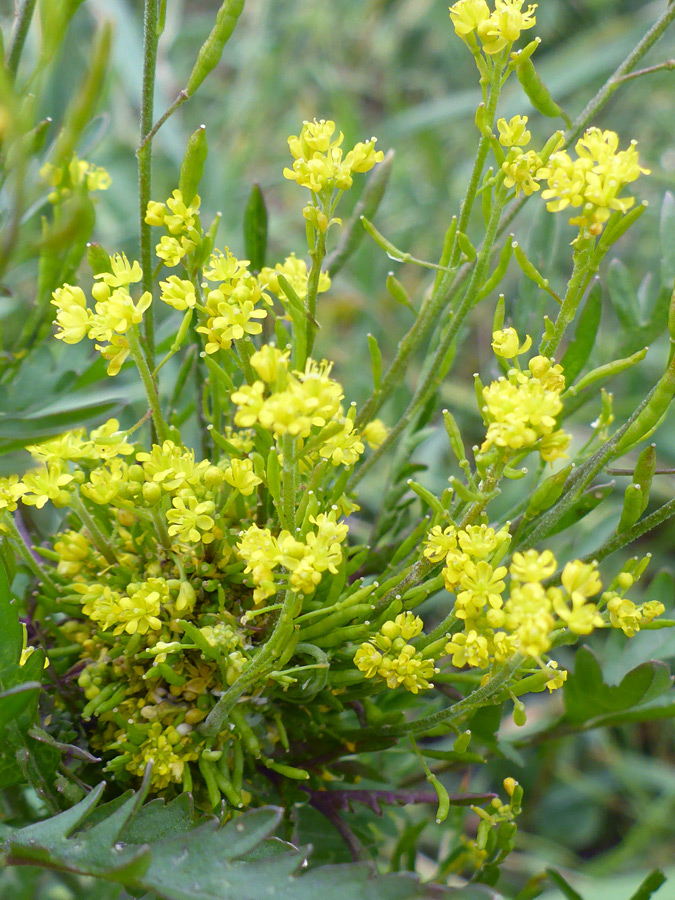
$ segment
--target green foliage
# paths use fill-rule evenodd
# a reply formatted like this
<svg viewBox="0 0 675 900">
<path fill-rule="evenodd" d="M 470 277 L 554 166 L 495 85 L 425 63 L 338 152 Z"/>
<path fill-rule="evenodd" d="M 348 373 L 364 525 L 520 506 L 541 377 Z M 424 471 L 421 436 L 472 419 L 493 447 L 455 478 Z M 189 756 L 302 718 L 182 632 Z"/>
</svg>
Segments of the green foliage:
<svg viewBox="0 0 675 900">
<path fill-rule="evenodd" d="M 125 885 L 132 893 L 150 890 L 166 900 L 244 900 L 252 896 L 264 896 L 281 900 L 309 900 L 320 895 L 329 900 L 349 896 L 351 900 L 417 900 L 429 895 L 416 879 L 406 875 L 377 876 L 366 864 L 327 867 L 299 875 L 295 873 L 304 866 L 308 852 L 271 839 L 283 812 L 269 806 L 248 812 L 223 825 L 214 818 L 194 828 L 191 804 L 186 794 L 166 805 L 161 799 L 142 805 L 150 779 L 136 794 L 129 793 L 103 806 L 98 806 L 105 784 L 98 785 L 82 802 L 55 817 L 17 830 L 4 827 L 0 834 L 4 856 L 8 864 L 41 865 Z M 435 889 L 432 896 L 443 896 Z"/>
</svg>

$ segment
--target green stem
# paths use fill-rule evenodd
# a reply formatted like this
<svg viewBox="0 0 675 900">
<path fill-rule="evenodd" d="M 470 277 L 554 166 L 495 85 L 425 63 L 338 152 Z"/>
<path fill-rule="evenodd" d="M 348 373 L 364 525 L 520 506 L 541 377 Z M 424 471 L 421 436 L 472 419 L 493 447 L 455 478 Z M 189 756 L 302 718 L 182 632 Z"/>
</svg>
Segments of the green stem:
<svg viewBox="0 0 675 900">
<path fill-rule="evenodd" d="M 397 725 L 386 725 L 379 728 L 362 728 L 358 733 L 359 738 L 366 738 L 371 736 L 392 737 L 401 737 L 405 735 L 423 734 L 441 724 L 453 722 L 461 718 L 466 714 L 490 703 L 508 681 L 523 661 L 522 656 L 518 655 L 509 662 L 498 668 L 494 675 L 482 686 L 478 688 L 461 701 L 450 707 L 416 720 Z"/>
<path fill-rule="evenodd" d="M 648 516 L 641 520 L 625 532 L 616 535 L 596 551 L 582 558 L 583 562 L 594 560 L 600 561 L 658 526 L 675 514 L 675 499 L 664 504 Z"/>
<path fill-rule="evenodd" d="M 566 137 L 566 146 L 572 143 L 583 131 L 588 123 L 595 119 L 600 109 L 606 104 L 613 94 L 625 81 L 628 74 L 634 70 L 638 63 L 663 34 L 669 25 L 675 18 L 675 4 L 669 3 L 667 7 L 651 28 L 605 83 L 576 119 Z"/>
<path fill-rule="evenodd" d="M 70 501 L 70 506 L 76 513 L 80 519 L 83 525 L 89 533 L 93 544 L 109 564 L 115 566 L 119 565 L 117 558 L 109 544 L 109 539 L 101 530 L 85 506 L 81 498 L 77 493 L 72 493 Z"/>
<path fill-rule="evenodd" d="M 60 589 L 36 559 L 21 533 L 17 527 L 12 516 L 8 512 L 3 512 L 1 519 L 4 528 L 11 539 L 20 555 L 32 573 L 40 582 L 44 586 L 58 596 Z"/>
<path fill-rule="evenodd" d="M 141 347 L 137 330 L 137 326 L 133 325 L 126 334 L 129 345 L 131 355 L 137 367 L 144 386 L 158 442 L 161 444 L 168 437 L 168 429 L 163 417 L 156 385 L 146 358 Z"/>
<path fill-rule="evenodd" d="M 22 51 L 36 4 L 36 0 L 24 0 L 17 15 L 10 45 L 7 54 L 7 58 L 6 69 L 12 80 L 15 80 Z"/>
<path fill-rule="evenodd" d="M 144 140 L 152 129 L 156 64 L 158 40 L 158 0 L 144 0 L 144 30 L 143 63 L 140 129 L 141 144 L 137 152 L 139 185 L 140 246 L 141 265 L 143 270 L 142 286 L 144 291 L 153 292 L 151 228 L 145 221 L 147 206 L 151 198 L 152 139 Z M 154 369 L 154 316 L 151 304 L 144 317 L 144 331 L 147 349 L 147 357 L 150 367 Z"/>
<path fill-rule="evenodd" d="M 573 321 L 581 299 L 590 280 L 597 269 L 597 263 L 594 259 L 593 250 L 593 240 L 584 242 L 575 252 L 573 270 L 564 298 L 556 319 L 552 336 L 547 340 L 543 338 L 538 352 L 544 356 L 553 358 L 567 328 Z"/>
</svg>

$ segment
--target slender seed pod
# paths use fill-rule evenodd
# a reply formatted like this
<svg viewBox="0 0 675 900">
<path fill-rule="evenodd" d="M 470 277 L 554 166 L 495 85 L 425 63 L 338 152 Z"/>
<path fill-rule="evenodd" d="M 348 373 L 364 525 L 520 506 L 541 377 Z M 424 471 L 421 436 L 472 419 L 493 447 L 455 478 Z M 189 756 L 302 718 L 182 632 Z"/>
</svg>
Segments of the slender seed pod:
<svg viewBox="0 0 675 900">
<path fill-rule="evenodd" d="M 476 249 L 466 234 L 458 230 L 457 235 L 457 242 L 462 252 L 469 261 L 473 261 L 477 255 Z"/>
<path fill-rule="evenodd" d="M 526 58 L 519 58 L 516 68 L 516 75 L 526 94 L 537 111 L 548 117 L 555 118 L 562 117 L 569 128 L 571 123 L 568 117 L 561 108 L 553 99 L 547 88 L 541 80 L 530 57 Z"/>
<path fill-rule="evenodd" d="M 638 484 L 632 483 L 627 486 L 624 496 L 624 501 L 621 516 L 617 528 L 617 533 L 620 534 L 628 530 L 637 522 L 641 515 L 644 508 L 642 489 Z"/>
<path fill-rule="evenodd" d="M 380 248 L 384 250 L 391 259 L 401 262 L 405 262 L 412 258 L 410 254 L 402 251 L 395 247 L 389 240 L 384 237 L 366 217 L 362 215 L 360 219 L 364 229 Z"/>
<path fill-rule="evenodd" d="M 464 445 L 460 431 L 455 419 L 447 409 L 443 409 L 443 414 L 444 424 L 452 450 L 458 462 L 461 463 L 466 460 Z"/>
<path fill-rule="evenodd" d="M 191 96 L 220 61 L 224 47 L 231 35 L 243 10 L 245 0 L 225 0 L 218 11 L 215 23 L 209 35 L 200 48 L 195 64 L 189 78 L 186 90 L 187 95 Z"/>
<path fill-rule="evenodd" d="M 405 289 L 399 280 L 395 277 L 393 272 L 389 272 L 386 281 L 386 287 L 393 299 L 402 305 L 408 308 L 416 315 L 416 311 L 411 302 Z"/>
<path fill-rule="evenodd" d="M 574 464 L 572 463 L 545 479 L 536 489 L 532 495 L 526 513 L 527 517 L 533 516 L 551 507 L 559 498 L 562 494 L 566 480 L 574 468 Z"/>
<path fill-rule="evenodd" d="M 618 456 L 624 453 L 639 441 L 647 437 L 655 428 L 670 405 L 675 394 L 675 356 L 670 362 L 666 371 L 656 386 L 648 403 L 627 430 L 614 448 L 614 455 Z"/>
<path fill-rule="evenodd" d="M 439 264 L 444 267 L 448 267 L 452 255 L 457 227 L 457 217 L 454 215 L 445 233 L 442 251 Z M 444 275 L 442 271 L 438 271 L 435 277 L 433 288 L 434 292 L 437 289 Z"/>
<path fill-rule="evenodd" d="M 203 123 L 193 133 L 188 140 L 186 150 L 180 170 L 178 187 L 182 194 L 184 203 L 188 206 L 196 195 L 203 173 L 208 153 L 208 147 L 206 135 L 206 127 Z"/>
<path fill-rule="evenodd" d="M 513 241 L 509 238 L 502 249 L 497 264 L 495 268 L 477 295 L 476 303 L 483 299 L 493 292 L 505 275 L 513 252 Z"/>
<path fill-rule="evenodd" d="M 367 337 L 371 360 L 371 367 L 372 371 L 374 388 L 378 389 L 381 383 L 382 367 L 382 358 L 376 337 L 369 333 Z"/>
</svg>

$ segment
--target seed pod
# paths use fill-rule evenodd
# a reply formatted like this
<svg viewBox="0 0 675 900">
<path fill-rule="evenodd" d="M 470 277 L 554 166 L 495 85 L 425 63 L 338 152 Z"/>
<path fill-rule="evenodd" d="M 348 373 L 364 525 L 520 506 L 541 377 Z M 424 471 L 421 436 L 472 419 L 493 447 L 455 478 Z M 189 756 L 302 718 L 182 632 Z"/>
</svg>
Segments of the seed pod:
<svg viewBox="0 0 675 900">
<path fill-rule="evenodd" d="M 91 242 L 86 245 L 86 254 L 89 265 L 94 275 L 105 273 L 111 273 L 112 269 L 109 255 L 99 243 Z"/>
<path fill-rule="evenodd" d="M 203 123 L 193 133 L 188 140 L 186 151 L 181 164 L 178 187 L 182 194 L 184 203 L 188 206 L 194 198 L 203 174 L 204 167 L 208 152 L 208 147 L 206 135 L 206 127 Z"/>
<path fill-rule="evenodd" d="M 457 217 L 454 215 L 445 234 L 441 256 L 439 261 L 439 265 L 445 267 L 449 266 L 451 259 L 457 227 Z M 438 287 L 445 273 L 438 271 L 436 274 L 433 288 L 434 292 Z"/>
<path fill-rule="evenodd" d="M 488 121 L 486 108 L 485 104 L 481 102 L 477 108 L 475 116 L 475 124 L 481 134 L 486 137 L 491 137 L 492 131 L 491 126 L 491 122 Z"/>
<path fill-rule="evenodd" d="M 216 782 L 215 777 L 216 769 L 214 763 L 206 759 L 201 755 L 198 760 L 198 766 L 207 789 L 207 793 L 212 809 L 214 809 L 221 803 L 221 794 Z"/>
<path fill-rule="evenodd" d="M 390 294 L 397 302 L 411 310 L 416 316 L 417 313 L 411 302 L 405 289 L 399 280 L 395 277 L 393 272 L 389 272 L 386 281 L 386 287 Z"/>
<path fill-rule="evenodd" d="M 369 333 L 367 337 L 371 360 L 371 367 L 372 371 L 374 388 L 379 389 L 381 383 L 382 367 L 382 358 L 376 337 Z"/>
<path fill-rule="evenodd" d="M 428 490 L 418 483 L 411 479 L 408 479 L 406 483 L 410 489 L 440 517 L 445 518 L 445 513 L 437 497 Z"/>
<path fill-rule="evenodd" d="M 476 304 L 493 292 L 505 275 L 513 252 L 512 234 L 505 244 L 500 253 L 499 259 L 495 268 L 477 295 Z"/>
<path fill-rule="evenodd" d="M 574 467 L 574 462 L 545 479 L 536 489 L 532 495 L 527 509 L 526 516 L 531 517 L 551 507 L 559 498 L 563 492 L 565 483 L 567 479 Z"/>
<path fill-rule="evenodd" d="M 360 219 L 364 229 L 381 249 L 383 249 L 391 259 L 400 262 L 407 262 L 411 257 L 411 255 L 400 250 L 384 237 L 366 217 L 362 215 Z"/>
<path fill-rule="evenodd" d="M 225 0 L 218 11 L 215 23 L 209 35 L 200 48 L 196 61 L 188 81 L 186 92 L 188 96 L 192 95 L 219 62 L 225 45 L 230 37 L 243 10 L 245 0 Z"/>
<path fill-rule="evenodd" d="M 633 476 L 633 483 L 639 486 L 642 492 L 642 506 L 641 513 L 644 512 L 648 504 L 651 484 L 656 468 L 656 456 L 655 445 L 651 444 L 644 448 L 640 455 L 636 464 Z"/>
<path fill-rule="evenodd" d="M 553 99 L 537 73 L 530 57 L 525 58 L 519 58 L 516 68 L 516 74 L 526 94 L 535 108 L 545 116 L 555 118 L 561 116 L 570 128 L 571 123 L 568 117 Z"/>
<path fill-rule="evenodd" d="M 642 491 L 639 485 L 632 483 L 627 486 L 624 496 L 624 500 L 623 507 L 619 523 L 617 527 L 617 533 L 620 534 L 628 530 L 637 522 L 641 515 L 644 507 L 643 502 Z"/>
<path fill-rule="evenodd" d="M 629 357 L 617 360 L 597 368 L 588 373 L 571 388 L 567 391 L 565 396 L 570 397 L 576 396 L 579 392 L 591 385 L 614 376 L 633 366 L 642 360 L 646 355 L 648 348 L 645 347 Z"/>
<path fill-rule="evenodd" d="M 628 428 L 614 449 L 614 455 L 618 456 L 624 453 L 639 441 L 647 437 L 653 431 L 668 408 L 675 394 L 675 356 L 670 362 L 664 374 L 654 389 L 647 404 Z"/>
<path fill-rule="evenodd" d="M 450 807 L 449 795 L 445 787 L 433 773 L 428 773 L 427 779 L 434 789 L 438 798 L 438 806 L 436 816 L 436 823 L 440 824 L 447 818 Z"/>
<path fill-rule="evenodd" d="M 467 751 L 472 735 L 471 730 L 466 730 L 455 739 L 453 746 L 453 751 L 457 753 L 464 753 Z"/>
<path fill-rule="evenodd" d="M 307 780 L 310 778 L 309 774 L 306 770 L 278 763 L 268 758 L 263 757 L 262 761 L 266 767 L 292 780 Z"/>
<path fill-rule="evenodd" d="M 465 462 L 466 458 L 464 446 L 460 431 L 455 419 L 447 409 L 443 409 L 443 414 L 444 422 L 452 450 L 459 463 Z"/>
<path fill-rule="evenodd" d="M 477 255 L 477 251 L 468 237 L 465 233 L 458 231 L 457 234 L 457 242 L 462 252 L 469 261 L 473 261 Z"/>
</svg>

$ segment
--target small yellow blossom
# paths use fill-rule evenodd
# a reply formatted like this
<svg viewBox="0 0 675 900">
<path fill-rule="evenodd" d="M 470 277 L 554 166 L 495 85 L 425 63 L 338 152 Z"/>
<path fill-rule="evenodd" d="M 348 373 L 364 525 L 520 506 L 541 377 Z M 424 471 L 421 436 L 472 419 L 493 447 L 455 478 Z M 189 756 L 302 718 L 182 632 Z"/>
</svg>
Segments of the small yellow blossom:
<svg viewBox="0 0 675 900">
<path fill-rule="evenodd" d="M 174 308 L 181 311 L 194 307 L 196 302 L 196 297 L 194 285 L 189 281 L 181 279 L 176 276 L 170 276 L 167 280 L 160 283 L 161 292 L 160 297 L 161 300 Z"/>
<path fill-rule="evenodd" d="M 168 533 L 172 536 L 179 536 L 183 541 L 209 543 L 214 540 L 213 530 L 215 523 L 212 515 L 216 509 L 212 500 L 199 502 L 193 494 L 186 497 L 178 496 L 172 499 L 173 508 L 167 512 L 167 519 L 169 523 Z"/>
<path fill-rule="evenodd" d="M 504 118 L 499 119 L 497 123 L 499 131 L 499 141 L 501 145 L 508 148 L 513 146 L 522 147 L 526 146 L 531 140 L 531 134 L 526 128 L 528 117 L 524 116 L 516 115 L 507 122 Z"/>
<path fill-rule="evenodd" d="M 239 459 L 233 458 L 230 462 L 230 466 L 225 469 L 224 473 L 225 481 L 245 496 L 250 495 L 262 481 L 253 471 L 253 462 L 249 459 Z"/>
</svg>

